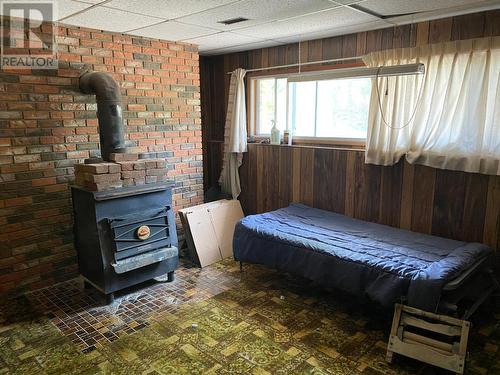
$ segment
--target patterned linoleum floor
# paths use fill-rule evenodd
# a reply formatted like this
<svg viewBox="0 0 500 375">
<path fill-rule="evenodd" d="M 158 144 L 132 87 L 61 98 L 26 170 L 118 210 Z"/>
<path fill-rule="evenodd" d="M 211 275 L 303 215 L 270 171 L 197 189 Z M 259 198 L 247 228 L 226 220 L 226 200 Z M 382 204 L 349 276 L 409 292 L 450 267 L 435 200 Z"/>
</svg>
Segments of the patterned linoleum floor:
<svg viewBox="0 0 500 375">
<path fill-rule="evenodd" d="M 377 375 L 384 374 L 444 374 L 449 373 L 399 356 L 391 366 L 384 361 L 387 336 L 391 317 L 379 311 L 371 304 L 337 293 L 327 292 L 304 281 L 260 266 L 246 265 L 243 274 L 239 270 L 238 264 L 230 260 L 202 269 L 185 266 L 180 268 L 174 283 L 152 283 L 129 291 L 110 306 L 103 306 L 102 296 L 92 290 L 84 290 L 81 282 L 72 281 L 33 293 L 13 301 L 4 301 L 0 308 L 0 374 L 353 374 Z M 471 374 L 500 374 L 500 311 L 492 311 L 492 305 L 480 313 L 471 335 L 470 356 L 467 372 Z"/>
</svg>

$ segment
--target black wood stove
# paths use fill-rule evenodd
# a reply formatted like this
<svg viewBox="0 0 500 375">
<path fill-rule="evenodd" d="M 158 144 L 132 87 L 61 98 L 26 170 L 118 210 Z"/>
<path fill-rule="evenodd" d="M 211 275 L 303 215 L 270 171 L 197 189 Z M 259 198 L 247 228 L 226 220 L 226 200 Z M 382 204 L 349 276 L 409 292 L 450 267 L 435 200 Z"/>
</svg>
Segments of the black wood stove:
<svg viewBox="0 0 500 375">
<path fill-rule="evenodd" d="M 78 258 L 79 270 L 85 281 L 86 286 L 92 285 L 104 293 L 109 304 L 114 298 L 114 292 L 159 276 L 167 274 L 169 281 L 173 280 L 175 270 L 178 265 L 178 249 L 174 215 L 172 208 L 172 184 L 161 183 L 132 186 L 102 191 L 92 191 L 76 186 L 72 187 L 75 241 Z M 101 72 L 84 72 L 80 79 L 80 88 L 85 94 L 96 94 L 101 159 L 85 162 L 99 163 L 101 161 L 111 162 L 115 154 L 126 153 L 121 103 L 120 87 L 109 74 Z"/>
<path fill-rule="evenodd" d="M 128 187 L 99 192 L 89 191 L 77 186 L 72 187 L 72 196 L 73 200 L 75 241 L 78 257 L 79 270 L 87 286 L 91 284 L 106 295 L 108 304 L 113 301 L 115 291 L 167 274 L 169 282 L 173 280 L 174 272 L 178 265 L 178 249 L 174 215 L 172 208 L 171 184 L 154 184 Z"/>
</svg>

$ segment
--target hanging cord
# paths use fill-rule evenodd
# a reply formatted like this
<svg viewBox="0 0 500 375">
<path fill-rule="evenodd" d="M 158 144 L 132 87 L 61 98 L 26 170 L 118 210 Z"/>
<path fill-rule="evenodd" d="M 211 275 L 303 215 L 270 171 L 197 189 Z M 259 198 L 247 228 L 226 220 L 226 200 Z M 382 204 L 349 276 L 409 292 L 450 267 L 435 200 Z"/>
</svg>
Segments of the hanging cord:
<svg viewBox="0 0 500 375">
<path fill-rule="evenodd" d="M 301 71 L 301 41 L 299 38 L 298 49 L 298 72 L 300 75 Z"/>
<path fill-rule="evenodd" d="M 414 108 L 411 116 L 407 123 L 400 127 L 395 127 L 391 125 L 387 122 L 383 112 L 380 95 L 379 85 L 378 84 L 378 80 L 380 77 L 380 70 L 385 66 L 379 66 L 377 70 L 376 77 L 376 89 L 379 109 L 383 123 L 388 127 L 395 130 L 405 129 L 413 120 L 416 114 L 416 111 L 420 104 L 422 96 L 424 84 L 425 72 L 420 86 L 418 97 Z M 387 77 L 386 84 L 386 88 L 385 95 L 388 95 L 388 77 Z"/>
</svg>

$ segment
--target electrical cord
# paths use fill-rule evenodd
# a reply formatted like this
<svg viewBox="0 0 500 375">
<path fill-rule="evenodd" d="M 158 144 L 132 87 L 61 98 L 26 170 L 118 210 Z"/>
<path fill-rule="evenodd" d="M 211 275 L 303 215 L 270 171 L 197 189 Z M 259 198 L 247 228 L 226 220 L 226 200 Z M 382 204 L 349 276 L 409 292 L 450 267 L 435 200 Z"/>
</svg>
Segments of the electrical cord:
<svg viewBox="0 0 500 375">
<path fill-rule="evenodd" d="M 422 97 L 423 89 L 425 80 L 423 78 L 420 86 L 420 87 L 417 101 L 414 108 L 411 116 L 407 123 L 400 127 L 395 127 L 389 124 L 386 119 L 384 115 L 381 102 L 380 93 L 378 82 L 378 80 L 380 77 L 380 70 L 385 66 L 379 66 L 377 70 L 376 77 L 376 87 L 379 110 L 381 115 L 382 120 L 386 126 L 392 129 L 396 130 L 400 130 L 406 128 L 413 120 L 416 114 L 416 111 L 420 104 Z M 386 90 L 386 96 L 388 93 L 388 81 L 387 79 Z M 425 79 L 425 72 L 423 77 Z"/>
</svg>

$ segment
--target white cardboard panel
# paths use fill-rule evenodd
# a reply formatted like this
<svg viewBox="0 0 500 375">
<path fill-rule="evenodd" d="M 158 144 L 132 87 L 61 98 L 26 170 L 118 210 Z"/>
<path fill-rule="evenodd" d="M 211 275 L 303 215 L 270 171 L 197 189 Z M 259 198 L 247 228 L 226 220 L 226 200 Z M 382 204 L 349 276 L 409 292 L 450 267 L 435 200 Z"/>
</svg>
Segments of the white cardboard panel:
<svg viewBox="0 0 500 375">
<path fill-rule="evenodd" d="M 232 244 L 235 226 L 238 221 L 245 216 L 244 215 L 239 200 L 231 200 L 209 209 L 219 246 L 220 251 L 223 259 L 233 256 L 233 249 Z"/>
<path fill-rule="evenodd" d="M 244 216 L 239 200 L 221 200 L 179 210 L 179 214 L 183 225 L 191 256 L 195 262 L 197 260 L 201 268 L 233 255 L 232 242 L 236 223 Z"/>
<path fill-rule="evenodd" d="M 216 236 L 213 228 L 208 210 L 204 209 L 193 209 L 192 211 L 186 214 L 186 217 L 201 267 L 204 267 L 221 260 L 221 256 Z"/>
</svg>

